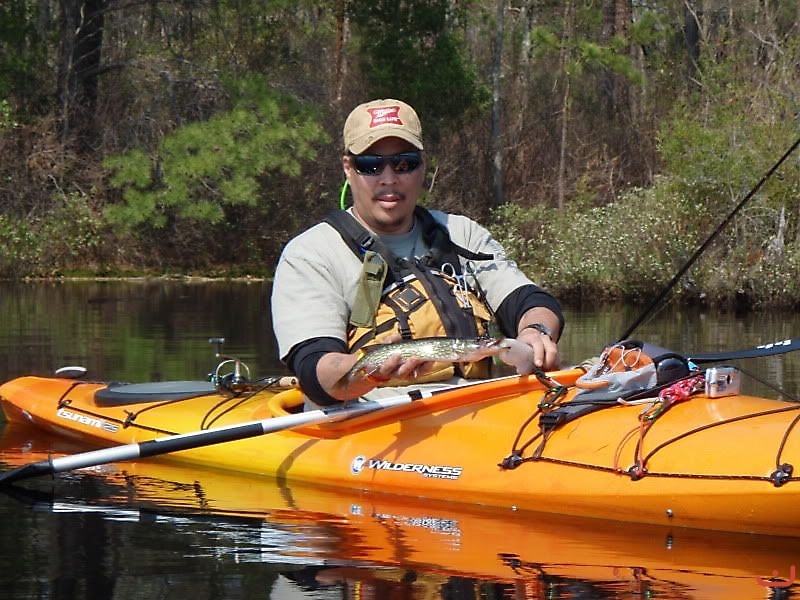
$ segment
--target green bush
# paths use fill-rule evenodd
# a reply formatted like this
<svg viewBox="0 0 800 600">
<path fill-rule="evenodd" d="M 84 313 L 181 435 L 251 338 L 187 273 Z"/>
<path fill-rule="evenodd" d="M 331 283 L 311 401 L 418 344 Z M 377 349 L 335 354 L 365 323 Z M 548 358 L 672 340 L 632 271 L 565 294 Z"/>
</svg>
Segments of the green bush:
<svg viewBox="0 0 800 600">
<path fill-rule="evenodd" d="M 554 209 L 507 206 L 495 211 L 494 233 L 525 271 L 566 301 L 603 298 L 646 300 L 661 292 L 697 251 L 711 240 L 672 291 L 687 300 L 735 307 L 794 306 L 800 304 L 800 163 L 796 155 L 787 160 L 743 206 L 731 221 L 725 220 L 797 139 L 796 107 L 772 86 L 741 77 L 736 70 L 744 57 L 733 54 L 728 59 L 704 67 L 701 90 L 675 104 L 671 116 L 663 122 L 657 137 L 663 172 L 646 189 L 631 189 L 604 206 L 594 207 L 577 193 L 563 214 Z"/>
<path fill-rule="evenodd" d="M 496 220 L 491 230 L 525 272 L 565 301 L 578 302 L 585 298 L 616 298 L 641 299 L 658 292 L 683 264 L 698 244 L 698 225 L 703 222 L 701 214 L 688 210 L 686 203 L 676 200 L 674 188 L 668 180 L 660 180 L 653 188 L 631 190 L 614 203 L 580 212 L 543 208 L 524 209 L 513 206 L 502 207 L 493 214 Z"/>
<path fill-rule="evenodd" d="M 102 252 L 104 222 L 98 213 L 91 208 L 89 200 L 83 193 L 58 195 L 54 200 L 50 211 L 43 216 L 23 219 L 0 214 L 0 238 L 5 242 L 0 248 L 0 277 L 15 278 L 30 276 L 48 277 L 62 274 L 66 271 L 96 272 L 98 267 L 98 257 Z"/>
<path fill-rule="evenodd" d="M 91 271 L 97 269 L 102 251 L 106 225 L 101 213 L 93 208 L 91 198 L 80 191 L 62 195 L 54 204 L 53 210 L 38 223 L 38 235 L 41 240 L 40 261 L 41 274 L 50 275 L 69 270 Z"/>
<path fill-rule="evenodd" d="M 40 242 L 28 222 L 6 215 L 0 214 L 0 239 L 4 240 L 0 247 L 0 277 L 9 278 L 15 278 L 31 274 L 33 267 L 39 264 L 40 248 Z"/>
<path fill-rule="evenodd" d="M 732 208 L 688 196 L 685 180 L 660 176 L 651 188 L 631 190 L 611 204 L 578 212 L 504 205 L 493 213 L 492 232 L 523 270 L 565 302 L 579 303 L 586 299 L 620 299 L 647 301 L 660 293 L 729 214 Z M 685 300 L 734 307 L 794 306 L 800 303 L 800 252 L 797 242 L 778 239 L 778 213 L 769 207 L 758 203 L 746 207 L 706 248 L 671 292 Z"/>
</svg>

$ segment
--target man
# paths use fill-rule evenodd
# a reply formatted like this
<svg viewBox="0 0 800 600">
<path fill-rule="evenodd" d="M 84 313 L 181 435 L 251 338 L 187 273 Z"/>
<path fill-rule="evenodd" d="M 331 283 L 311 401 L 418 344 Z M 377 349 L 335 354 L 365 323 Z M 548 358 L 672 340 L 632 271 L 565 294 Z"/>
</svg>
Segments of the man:
<svg viewBox="0 0 800 600">
<path fill-rule="evenodd" d="M 346 182 L 352 191 L 353 205 L 349 211 L 340 211 L 288 242 L 280 258 L 273 283 L 272 316 L 281 359 L 298 378 L 305 393 L 314 403 L 323 405 L 361 397 L 387 381 L 410 380 L 427 373 L 426 379 L 441 380 L 460 373 L 439 370 L 418 356 L 406 360 L 394 353 L 369 372 L 347 376 L 361 355 L 353 350 L 378 342 L 421 337 L 484 335 L 494 327 L 525 345 L 522 359 L 517 351 L 512 366 L 528 374 L 533 366 L 551 370 L 559 365 L 558 339 L 564 324 L 558 301 L 530 281 L 509 258 L 488 231 L 467 217 L 422 209 L 416 205 L 423 189 L 426 167 L 420 122 L 414 109 L 400 100 L 384 99 L 361 104 L 348 115 L 343 132 L 345 152 L 341 159 Z M 487 373 L 478 369 L 465 376 L 474 377 Z"/>
</svg>

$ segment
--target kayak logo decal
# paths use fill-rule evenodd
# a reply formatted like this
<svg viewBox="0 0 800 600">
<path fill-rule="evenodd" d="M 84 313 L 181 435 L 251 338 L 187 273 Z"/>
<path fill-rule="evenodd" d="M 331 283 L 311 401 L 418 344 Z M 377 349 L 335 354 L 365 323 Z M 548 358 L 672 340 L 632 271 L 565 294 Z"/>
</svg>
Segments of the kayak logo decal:
<svg viewBox="0 0 800 600">
<path fill-rule="evenodd" d="M 378 471 L 388 471 L 414 473 L 426 478 L 457 480 L 461 475 L 463 471 L 462 467 L 439 465 L 430 465 L 415 463 L 400 463 L 379 459 L 366 459 L 366 457 L 359 455 L 351 463 L 350 470 L 353 475 L 358 475 L 366 469 Z"/>
<path fill-rule="evenodd" d="M 354 476 L 360 474 L 363 469 L 366 460 L 364 456 L 358 456 L 352 461 L 351 466 L 351 472 Z"/>
<path fill-rule="evenodd" d="M 114 433 L 118 432 L 120 428 L 119 425 L 105 421 L 101 419 L 80 414 L 69 410 L 65 408 L 59 408 L 56 414 L 58 417 L 102 430 L 107 432 Z"/>
</svg>

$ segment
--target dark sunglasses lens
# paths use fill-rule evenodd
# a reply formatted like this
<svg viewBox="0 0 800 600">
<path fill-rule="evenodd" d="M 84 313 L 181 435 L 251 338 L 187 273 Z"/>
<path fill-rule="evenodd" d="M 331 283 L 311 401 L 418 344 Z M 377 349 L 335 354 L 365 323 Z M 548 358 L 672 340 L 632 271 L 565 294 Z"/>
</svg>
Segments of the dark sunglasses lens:
<svg viewBox="0 0 800 600">
<path fill-rule="evenodd" d="M 407 152 L 387 157 L 395 173 L 406 173 L 411 172 L 418 168 L 421 162 L 421 155 L 417 152 Z"/>
<path fill-rule="evenodd" d="M 351 155 L 357 172 L 363 175 L 374 175 L 382 171 L 385 164 L 383 156 L 377 155 Z"/>
<path fill-rule="evenodd" d="M 362 175 L 376 175 L 382 172 L 387 162 L 390 164 L 394 172 L 399 174 L 412 172 L 420 166 L 421 162 L 421 154 L 415 151 L 411 151 L 392 155 L 370 155 L 366 154 L 356 155 L 351 155 L 356 171 Z"/>
</svg>

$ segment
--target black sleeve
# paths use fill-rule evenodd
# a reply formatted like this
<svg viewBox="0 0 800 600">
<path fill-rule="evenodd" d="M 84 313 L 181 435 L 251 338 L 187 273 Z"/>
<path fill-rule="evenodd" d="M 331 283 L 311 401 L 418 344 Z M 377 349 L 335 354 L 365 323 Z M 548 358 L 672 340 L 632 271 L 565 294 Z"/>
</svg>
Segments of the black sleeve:
<svg viewBox="0 0 800 600">
<path fill-rule="evenodd" d="M 557 315 L 559 322 L 559 338 L 564 327 L 564 318 L 558 301 L 550 294 L 534 284 L 529 284 L 518 288 L 504 299 L 496 311 L 496 315 L 502 332 L 509 337 L 516 337 L 518 323 L 524 313 L 531 308 L 542 307 L 549 309 Z"/>
<path fill-rule="evenodd" d="M 302 390 L 312 401 L 319 405 L 324 406 L 338 404 L 340 401 L 326 393 L 320 383 L 317 376 L 317 365 L 322 356 L 331 352 L 347 352 L 346 344 L 342 340 L 328 337 L 319 337 L 302 342 L 291 349 L 285 361 L 291 372 L 297 376 Z"/>
</svg>

